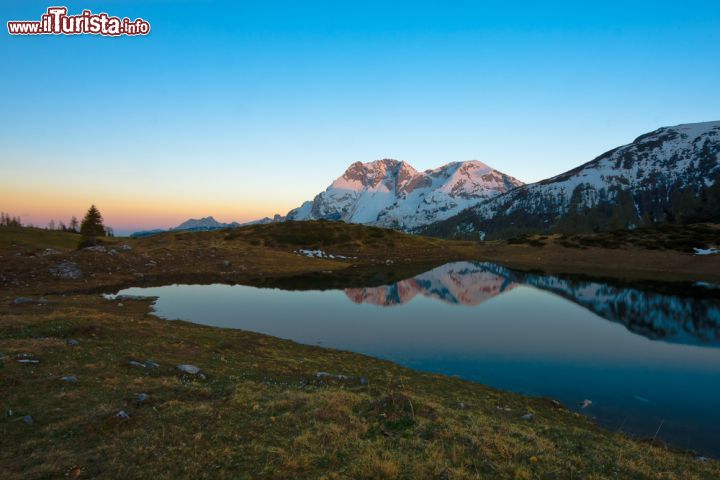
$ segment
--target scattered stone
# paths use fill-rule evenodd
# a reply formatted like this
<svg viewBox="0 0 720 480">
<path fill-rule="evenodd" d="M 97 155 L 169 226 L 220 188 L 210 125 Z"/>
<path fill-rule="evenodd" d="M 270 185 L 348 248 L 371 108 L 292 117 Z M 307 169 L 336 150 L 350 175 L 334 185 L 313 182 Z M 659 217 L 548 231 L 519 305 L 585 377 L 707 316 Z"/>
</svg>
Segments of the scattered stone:
<svg viewBox="0 0 720 480">
<path fill-rule="evenodd" d="M 133 248 L 129 245 L 127 244 L 123 244 L 118 247 L 121 251 L 131 251 L 132 249 Z"/>
<path fill-rule="evenodd" d="M 360 385 L 367 385 L 369 384 L 369 380 L 365 377 L 362 376 L 358 378 L 360 379 L 358 380 Z"/>
<path fill-rule="evenodd" d="M 130 360 L 129 363 L 131 365 L 143 368 L 156 368 L 160 366 L 158 363 L 151 361 L 147 360 L 143 362 L 134 360 Z"/>
<path fill-rule="evenodd" d="M 10 417 L 14 415 L 14 412 L 10 409 L 8 409 L 6 414 L 7 414 L 8 417 Z"/>
<path fill-rule="evenodd" d="M 79 341 L 75 339 L 68 339 L 67 342 L 66 342 L 68 346 L 75 347 L 79 346 Z"/>
<path fill-rule="evenodd" d="M 230 266 L 230 261 L 226 260 L 223 261 L 223 266 L 226 268 Z"/>
<path fill-rule="evenodd" d="M 23 422 L 29 425 L 32 425 L 34 422 L 34 420 L 32 416 L 31 415 L 27 415 L 23 417 Z"/>
<path fill-rule="evenodd" d="M 184 373 L 186 373 L 192 375 L 196 375 L 200 373 L 201 371 L 202 370 L 198 367 L 194 365 L 188 364 L 182 364 L 184 365 L 179 365 L 178 364 L 177 369 Z"/>
<path fill-rule="evenodd" d="M 593 402 L 592 401 L 588 399 L 584 399 L 581 403 L 580 405 L 582 409 L 585 409 L 591 406 Z"/>
<path fill-rule="evenodd" d="M 388 258 L 385 262 L 386 265 L 392 265 L 394 263 L 393 260 L 389 259 Z"/>
<path fill-rule="evenodd" d="M 61 381 L 63 381 L 71 383 L 77 383 L 78 381 L 77 377 L 72 375 L 68 375 L 70 376 L 65 376 L 61 377 Z"/>
<path fill-rule="evenodd" d="M 563 408 L 563 405 L 559 401 L 554 399 L 550 399 L 550 402 L 554 407 L 559 408 Z"/>
<path fill-rule="evenodd" d="M 57 250 L 52 248 L 46 248 L 41 254 L 41 255 L 46 256 L 51 255 L 55 255 L 61 253 Z"/>
<path fill-rule="evenodd" d="M 58 277 L 66 279 L 78 279 L 82 277 L 82 272 L 75 263 L 66 260 L 55 266 L 49 269 L 50 273 Z"/>
<path fill-rule="evenodd" d="M 21 364 L 36 364 L 40 363 L 39 360 L 35 359 L 18 359 L 17 362 Z"/>
<path fill-rule="evenodd" d="M 150 398 L 148 394 L 144 393 L 139 393 L 137 396 L 137 401 L 140 403 L 147 401 Z"/>
<path fill-rule="evenodd" d="M 112 249 L 108 251 L 108 254 L 112 256 L 114 256 L 118 254 L 117 250 L 113 249 Z"/>
<path fill-rule="evenodd" d="M 119 303 L 118 302 L 117 307 L 124 307 L 124 304 L 123 303 Z"/>
<path fill-rule="evenodd" d="M 466 408 L 466 404 L 463 402 L 459 402 L 458 404 L 458 408 L 464 410 Z"/>
<path fill-rule="evenodd" d="M 96 252 L 101 253 L 105 253 L 107 252 L 107 248 L 101 245 L 94 245 L 96 246 L 92 246 L 83 248 L 84 251 Z"/>
<path fill-rule="evenodd" d="M 534 416 L 532 413 L 528 413 L 520 417 L 524 420 L 529 421 L 533 420 Z"/>
<path fill-rule="evenodd" d="M 118 411 L 115 416 L 118 418 L 125 420 L 130 418 L 130 416 L 126 411 L 122 410 L 120 411 Z"/>
<path fill-rule="evenodd" d="M 316 374 L 317 379 L 318 378 L 333 378 L 339 380 L 345 380 L 349 378 L 345 375 L 339 374 L 332 374 L 327 372 L 321 371 Z"/>
</svg>

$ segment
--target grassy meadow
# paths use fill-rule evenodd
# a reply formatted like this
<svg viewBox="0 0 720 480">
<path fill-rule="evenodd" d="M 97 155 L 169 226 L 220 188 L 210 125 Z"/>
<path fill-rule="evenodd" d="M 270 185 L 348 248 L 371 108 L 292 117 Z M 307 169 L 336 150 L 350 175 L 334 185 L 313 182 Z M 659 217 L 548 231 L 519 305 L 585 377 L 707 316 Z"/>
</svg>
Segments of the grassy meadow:
<svg viewBox="0 0 720 480">
<path fill-rule="evenodd" d="M 305 278 L 309 282 L 341 276 L 347 282 L 388 282 L 448 261 L 474 259 L 528 263 L 539 254 L 550 268 L 580 268 L 608 249 L 563 247 L 559 236 L 542 239 L 543 245 L 442 241 L 353 225 L 316 222 L 267 225 L 211 232 L 171 232 L 141 239 L 109 238 L 100 250 L 77 250 L 78 235 L 10 227 L 0 229 L 0 412 L 0 465 L 5 479 L 91 478 L 368 478 L 655 479 L 720 479 L 720 464 L 651 440 L 638 440 L 598 427 L 577 412 L 550 399 L 525 397 L 454 378 L 412 371 L 392 363 L 352 353 L 299 344 L 251 332 L 219 329 L 153 317 L 150 299 L 110 300 L 99 294 L 123 287 L 178 282 L 230 282 L 276 284 L 284 279 Z M 691 265 L 696 257 L 679 251 L 632 248 L 645 263 L 658 253 L 665 256 L 665 268 L 683 260 Z M 295 253 L 298 249 L 319 249 L 345 258 L 311 258 Z M 663 274 L 638 262 L 625 270 L 650 277 Z M 176 367 L 187 363 L 199 367 L 200 373 L 184 373 Z"/>
</svg>

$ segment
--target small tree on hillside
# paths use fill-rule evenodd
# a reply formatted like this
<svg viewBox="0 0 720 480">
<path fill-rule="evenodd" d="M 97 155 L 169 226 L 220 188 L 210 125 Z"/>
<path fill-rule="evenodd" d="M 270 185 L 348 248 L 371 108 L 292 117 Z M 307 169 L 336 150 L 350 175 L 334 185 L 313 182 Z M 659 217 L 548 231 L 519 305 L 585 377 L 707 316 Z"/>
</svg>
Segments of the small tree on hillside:
<svg viewBox="0 0 720 480">
<path fill-rule="evenodd" d="M 106 236 L 106 231 L 103 222 L 102 216 L 98 209 L 93 204 L 88 210 L 80 225 L 80 232 L 83 237 L 83 243 L 94 243 L 96 238 Z"/>
<path fill-rule="evenodd" d="M 68 227 L 69 231 L 71 231 L 75 233 L 78 233 L 79 226 L 79 222 L 75 216 L 72 216 Z"/>
</svg>

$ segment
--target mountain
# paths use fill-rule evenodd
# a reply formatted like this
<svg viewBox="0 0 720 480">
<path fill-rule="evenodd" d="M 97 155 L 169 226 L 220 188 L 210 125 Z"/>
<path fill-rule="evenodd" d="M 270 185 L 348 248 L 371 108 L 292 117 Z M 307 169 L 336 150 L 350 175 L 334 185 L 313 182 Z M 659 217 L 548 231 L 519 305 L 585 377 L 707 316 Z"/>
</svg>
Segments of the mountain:
<svg viewBox="0 0 720 480">
<path fill-rule="evenodd" d="M 237 222 L 227 223 L 220 223 L 211 216 L 210 216 L 199 219 L 189 219 L 172 229 L 175 230 L 210 230 L 231 227 L 239 225 Z"/>
<path fill-rule="evenodd" d="M 508 191 L 523 184 L 518 180 L 491 168 L 478 161 L 453 162 L 436 169 L 419 172 L 406 162 L 389 159 L 384 159 L 367 163 L 355 162 L 323 192 L 301 206 L 289 212 L 287 220 L 308 220 L 317 219 L 340 220 L 350 223 L 358 223 L 409 230 L 447 218 L 479 202 Z"/>
<path fill-rule="evenodd" d="M 527 232 L 574 232 L 626 228 L 672 222 L 720 221 L 720 167 L 718 160 L 720 149 L 720 121 L 661 128 L 641 136 L 631 143 L 611 150 L 587 163 L 560 175 L 515 189 L 474 206 L 453 217 L 425 228 L 421 232 L 432 235 L 456 237 L 504 237 Z"/>
<path fill-rule="evenodd" d="M 179 225 L 173 228 L 167 229 L 157 229 L 134 232 L 129 236 L 136 238 L 148 236 L 171 231 L 206 231 L 227 228 L 234 228 L 248 225 L 261 224 L 266 224 L 275 222 L 284 221 L 285 218 L 277 214 L 273 218 L 267 217 L 249 222 L 241 223 L 235 222 L 227 223 L 219 222 L 211 216 L 205 217 L 198 219 L 189 219 L 183 222 Z"/>
</svg>

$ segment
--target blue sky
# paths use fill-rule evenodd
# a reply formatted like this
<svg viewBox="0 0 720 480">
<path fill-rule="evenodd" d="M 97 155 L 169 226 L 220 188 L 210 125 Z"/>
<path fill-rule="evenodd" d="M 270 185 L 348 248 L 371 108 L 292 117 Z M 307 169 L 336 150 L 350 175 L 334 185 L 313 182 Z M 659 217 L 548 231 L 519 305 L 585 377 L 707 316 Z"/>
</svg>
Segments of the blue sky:
<svg viewBox="0 0 720 480">
<path fill-rule="evenodd" d="M 93 201 L 119 230 L 172 225 L 190 216 L 214 215 L 221 220 L 245 220 L 290 209 L 321 191 L 351 163 L 388 157 L 406 160 L 420 170 L 452 161 L 478 159 L 523 181 L 534 181 L 563 172 L 659 126 L 720 119 L 720 2 L 283 2 L 98 1 L 64 2 L 73 14 L 84 9 L 149 20 L 153 31 L 148 37 L 44 36 L 11 37 L 5 30 L 0 36 L 2 115 L 0 121 L 0 208 L 39 223 L 80 214 Z M 53 3 L 5 0 L 1 8 L 3 25 L 9 20 L 36 19 Z"/>
</svg>

